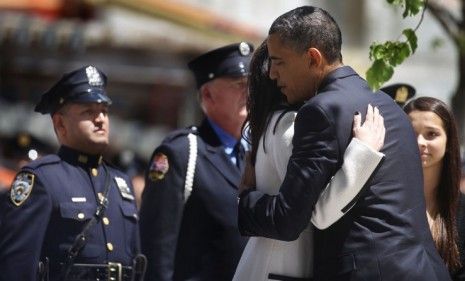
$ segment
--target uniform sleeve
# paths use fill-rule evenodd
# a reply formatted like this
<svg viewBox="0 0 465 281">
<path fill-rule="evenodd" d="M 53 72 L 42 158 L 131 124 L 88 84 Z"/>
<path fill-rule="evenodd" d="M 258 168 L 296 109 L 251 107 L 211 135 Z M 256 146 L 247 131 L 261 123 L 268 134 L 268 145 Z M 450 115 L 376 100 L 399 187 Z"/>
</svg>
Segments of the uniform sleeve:
<svg viewBox="0 0 465 281">
<path fill-rule="evenodd" d="M 167 145 L 163 145 L 156 149 L 149 164 L 146 175 L 146 183 L 142 197 L 142 201 L 140 213 L 140 227 L 142 252 L 146 255 L 148 263 L 146 275 L 146 280 L 173 280 L 174 266 L 176 249 L 184 205 L 183 193 L 184 189 L 184 179 L 186 167 L 181 163 L 186 163 L 187 157 L 183 160 L 179 150 Z"/>
<path fill-rule="evenodd" d="M 39 178 L 34 174 L 32 189 L 28 197 L 18 206 L 13 203 L 10 192 L 5 193 L 1 198 L 0 204 L 2 204 L 2 224 L 0 230 L 0 280 L 5 281 L 15 280 L 18 281 L 26 281 L 37 280 L 38 266 L 42 245 L 52 209 L 51 199 Z"/>
<path fill-rule="evenodd" d="M 344 154 L 344 162 L 342 166 L 328 184 L 320 196 L 313 212 L 311 221 L 318 229 L 325 229 L 337 221 L 348 211 L 353 207 L 363 187 L 381 162 L 384 156 L 384 154 L 374 150 L 366 145 L 360 140 L 353 138 Z"/>
<path fill-rule="evenodd" d="M 338 165 L 338 144 L 334 126 L 323 111 L 319 107 L 312 104 L 308 104 L 301 108 L 296 117 L 295 126 L 295 132 L 293 140 L 293 151 L 288 163 L 286 176 L 277 195 L 267 195 L 255 189 L 250 189 L 240 194 L 239 209 L 239 228 L 242 234 L 248 236 L 262 236 L 274 239 L 289 241 L 295 240 L 306 227 L 310 221 L 313 209 L 321 192 L 334 174 Z"/>
</svg>

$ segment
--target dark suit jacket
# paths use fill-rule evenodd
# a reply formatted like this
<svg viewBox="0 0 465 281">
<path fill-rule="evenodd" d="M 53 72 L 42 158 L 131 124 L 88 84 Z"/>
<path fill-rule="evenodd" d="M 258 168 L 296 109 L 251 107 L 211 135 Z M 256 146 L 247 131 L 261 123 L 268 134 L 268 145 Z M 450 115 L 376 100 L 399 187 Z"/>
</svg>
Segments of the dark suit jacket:
<svg viewBox="0 0 465 281">
<path fill-rule="evenodd" d="M 142 250 L 148 259 L 148 269 L 145 280 L 157 281 L 172 280 L 231 280 L 247 239 L 240 235 L 237 224 L 237 187 L 240 181 L 241 171 L 233 164 L 225 153 L 224 148 L 208 122 L 204 121 L 198 132 L 186 129 L 177 131 L 168 136 L 159 147 L 155 150 L 154 154 L 162 153 L 168 157 L 169 168 L 163 179 L 157 181 L 153 181 L 146 177 L 146 185 L 142 198 L 142 204 L 140 214 L 140 223 L 142 243 Z M 196 168 L 192 192 L 187 202 L 184 205 L 184 183 L 186 175 L 189 147 L 187 135 L 191 131 L 198 134 L 198 152 Z"/>
<path fill-rule="evenodd" d="M 310 99 L 299 111 L 295 121 L 294 148 L 288 164 L 286 177 L 277 196 L 268 196 L 254 190 L 241 194 L 239 210 L 239 223 L 241 232 L 246 235 L 258 235 L 283 240 L 294 240 L 309 223 L 312 211 L 320 193 L 330 179 L 341 166 L 344 152 L 351 139 L 354 112 L 359 111 L 364 117 L 368 103 L 378 107 L 385 121 L 386 137 L 382 152 L 387 156 L 354 202 L 355 206 L 339 221 L 326 230 L 315 230 L 314 252 L 315 256 L 314 275 L 316 280 L 450 280 L 447 270 L 435 249 L 426 219 L 422 171 L 416 138 L 408 118 L 389 96 L 381 92 L 372 93 L 366 82 L 349 67 L 345 66 L 330 73 L 322 83 L 316 96 Z"/>
</svg>

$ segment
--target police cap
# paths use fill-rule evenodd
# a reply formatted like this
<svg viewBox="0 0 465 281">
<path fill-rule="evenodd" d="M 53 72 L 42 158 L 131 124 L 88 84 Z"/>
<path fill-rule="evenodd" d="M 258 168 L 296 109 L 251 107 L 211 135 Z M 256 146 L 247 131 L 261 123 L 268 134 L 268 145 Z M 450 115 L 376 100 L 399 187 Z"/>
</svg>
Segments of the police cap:
<svg viewBox="0 0 465 281">
<path fill-rule="evenodd" d="M 4 157 L 10 159 L 14 159 L 35 160 L 40 156 L 46 154 L 52 153 L 55 149 L 50 145 L 27 132 L 19 132 L 14 135 L 4 140 Z"/>
<path fill-rule="evenodd" d="M 225 46 L 208 52 L 194 59 L 188 63 L 188 67 L 194 74 L 198 89 L 205 83 L 216 78 L 224 76 L 239 77 L 248 75 L 249 69 L 249 65 L 253 50 L 253 45 L 246 42 L 242 42 Z"/>
<path fill-rule="evenodd" d="M 66 103 L 104 103 L 110 105 L 112 100 L 107 95 L 105 89 L 107 79 L 105 74 L 95 67 L 93 66 L 86 66 L 65 74 L 64 74 L 60 80 L 50 89 L 42 95 L 41 99 L 35 108 L 35 111 L 44 114 L 48 113 L 53 114 Z"/>
<path fill-rule="evenodd" d="M 383 87 L 380 90 L 386 93 L 394 99 L 396 103 L 400 106 L 404 106 L 407 100 L 411 98 L 415 95 L 416 91 L 414 87 L 408 84 L 402 83 L 396 83 L 398 84 L 394 84 Z"/>
</svg>

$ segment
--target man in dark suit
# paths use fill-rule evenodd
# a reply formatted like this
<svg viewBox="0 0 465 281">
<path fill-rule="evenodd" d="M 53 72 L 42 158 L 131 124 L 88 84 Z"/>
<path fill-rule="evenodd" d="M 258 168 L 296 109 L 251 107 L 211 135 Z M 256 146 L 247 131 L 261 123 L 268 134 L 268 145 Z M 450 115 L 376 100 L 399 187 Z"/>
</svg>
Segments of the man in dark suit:
<svg viewBox="0 0 465 281">
<path fill-rule="evenodd" d="M 297 114 L 293 142 L 293 151 L 288 164 L 286 176 L 278 194 L 274 196 L 266 195 L 252 188 L 256 184 L 248 178 L 243 184 L 250 188 L 240 194 L 239 226 L 242 233 L 249 236 L 258 235 L 281 240 L 294 240 L 308 224 L 316 201 L 329 180 L 341 166 L 345 150 L 352 136 L 352 116 L 356 111 L 364 113 L 369 103 L 381 111 L 385 122 L 386 136 L 383 152 L 386 156 L 384 161 L 358 196 L 350 205 L 355 204 L 352 209 L 344 208 L 345 216 L 327 230 L 315 230 L 314 245 L 314 278 L 320 280 L 449 280 L 448 272 L 434 246 L 426 219 L 421 166 L 415 135 L 406 116 L 390 97 L 381 92 L 373 93 L 362 78 L 351 68 L 342 64 L 340 30 L 333 18 L 325 11 L 316 7 L 304 6 L 291 11 L 277 18 L 270 28 L 267 45 L 271 61 L 270 74 L 290 103 L 306 101 Z"/>
<path fill-rule="evenodd" d="M 248 68 L 253 46 L 243 42 L 216 49 L 200 56 L 189 63 L 189 67 L 194 73 L 199 91 L 200 103 L 206 117 L 198 129 L 194 127 L 178 130 L 170 134 L 153 153 L 146 176 L 146 186 L 143 193 L 140 217 L 142 248 L 148 259 L 148 269 L 146 280 L 154 281 L 177 280 L 231 280 L 247 239 L 240 236 L 237 225 L 237 188 L 240 181 L 243 145 L 241 137 L 241 128 L 246 116 L 246 101 Z"/>
</svg>

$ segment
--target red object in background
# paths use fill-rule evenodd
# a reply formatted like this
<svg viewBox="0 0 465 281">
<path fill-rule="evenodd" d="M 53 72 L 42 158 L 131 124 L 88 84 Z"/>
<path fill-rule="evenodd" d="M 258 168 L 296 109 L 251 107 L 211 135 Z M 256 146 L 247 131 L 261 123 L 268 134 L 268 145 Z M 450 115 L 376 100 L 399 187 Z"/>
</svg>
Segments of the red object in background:
<svg viewBox="0 0 465 281">
<path fill-rule="evenodd" d="M 0 10 L 7 10 L 20 11 L 32 13 L 36 14 L 44 18 L 53 19 L 57 18 L 59 14 L 63 4 L 63 0 L 0 0 Z"/>
<path fill-rule="evenodd" d="M 78 18 L 86 20 L 94 17 L 94 10 L 92 5 L 83 0 L 0 0 L 0 10 L 15 10 L 28 12 L 39 15 L 40 17 L 52 20 L 58 18 Z"/>
<path fill-rule="evenodd" d="M 16 171 L 7 168 L 1 167 L 0 168 L 0 190 L 1 188 L 5 188 L 9 189 L 14 178 L 16 174 Z"/>
</svg>

